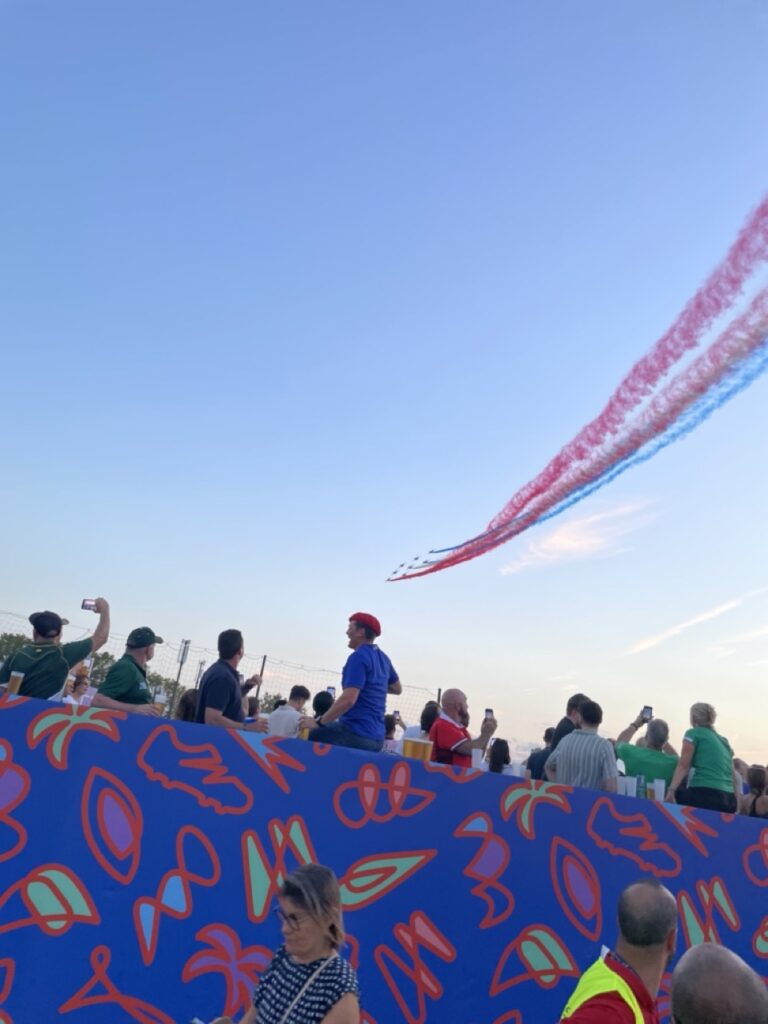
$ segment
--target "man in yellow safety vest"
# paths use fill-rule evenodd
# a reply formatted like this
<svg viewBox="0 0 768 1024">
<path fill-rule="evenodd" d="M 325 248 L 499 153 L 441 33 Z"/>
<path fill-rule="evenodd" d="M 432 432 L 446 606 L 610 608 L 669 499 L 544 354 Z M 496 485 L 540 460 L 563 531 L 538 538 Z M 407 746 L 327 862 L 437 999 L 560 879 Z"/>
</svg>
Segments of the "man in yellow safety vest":
<svg viewBox="0 0 768 1024">
<path fill-rule="evenodd" d="M 660 1024 L 656 1001 L 663 975 L 675 951 L 677 932 L 677 908 L 674 896 L 654 878 L 644 878 L 624 889 L 619 898 L 618 909 L 619 935 L 614 952 L 604 949 L 600 957 L 582 976 L 562 1013 L 561 1021 L 573 1024 Z"/>
</svg>

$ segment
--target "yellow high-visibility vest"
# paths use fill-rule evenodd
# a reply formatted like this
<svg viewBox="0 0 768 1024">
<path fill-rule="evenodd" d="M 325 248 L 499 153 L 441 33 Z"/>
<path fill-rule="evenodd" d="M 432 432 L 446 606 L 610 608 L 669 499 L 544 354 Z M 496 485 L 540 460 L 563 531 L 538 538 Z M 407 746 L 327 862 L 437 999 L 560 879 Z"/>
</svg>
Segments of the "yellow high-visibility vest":
<svg viewBox="0 0 768 1024">
<path fill-rule="evenodd" d="M 615 992 L 625 1001 L 635 1016 L 635 1024 L 644 1024 L 644 1017 L 640 1006 L 634 993 L 626 981 L 608 966 L 601 957 L 581 977 L 577 986 L 567 1003 L 561 1015 L 561 1020 L 565 1021 L 570 1017 L 586 1002 L 596 996 L 606 993 Z"/>
</svg>

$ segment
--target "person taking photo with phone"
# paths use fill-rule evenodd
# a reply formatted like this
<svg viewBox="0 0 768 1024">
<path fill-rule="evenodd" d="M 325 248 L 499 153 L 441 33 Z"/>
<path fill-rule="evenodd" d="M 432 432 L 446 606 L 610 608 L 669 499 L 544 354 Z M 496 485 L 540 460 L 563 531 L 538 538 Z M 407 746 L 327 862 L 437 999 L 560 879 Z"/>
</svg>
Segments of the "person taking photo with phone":
<svg viewBox="0 0 768 1024">
<path fill-rule="evenodd" d="M 100 617 L 92 637 L 62 644 L 62 629 L 69 621 L 51 611 L 36 612 L 28 617 L 33 631 L 32 641 L 24 645 L 7 658 L 0 669 L 0 684 L 9 682 L 12 673 L 23 676 L 18 691 L 21 696 L 49 699 L 61 693 L 70 669 L 103 647 L 109 638 L 110 622 L 110 609 L 107 601 L 102 597 L 94 599 L 92 610 Z"/>
<path fill-rule="evenodd" d="M 491 737 L 497 729 L 497 723 L 491 709 L 487 709 L 481 727 L 479 736 L 473 740 L 468 730 L 470 718 L 468 704 L 466 695 L 460 689 L 448 689 L 443 693 L 441 701 L 441 711 L 430 729 L 429 737 L 433 745 L 431 761 L 466 768 L 472 767 L 472 750 L 477 749 L 484 752 Z"/>
<path fill-rule="evenodd" d="M 644 776 L 646 780 L 663 779 L 667 788 L 670 784 L 679 759 L 677 752 L 669 743 L 669 726 L 664 720 L 653 718 L 652 708 L 647 706 L 638 715 L 616 738 L 616 756 L 624 762 L 626 776 L 633 777 Z M 647 725 L 644 745 L 637 745 L 629 742 L 643 725 Z"/>
</svg>

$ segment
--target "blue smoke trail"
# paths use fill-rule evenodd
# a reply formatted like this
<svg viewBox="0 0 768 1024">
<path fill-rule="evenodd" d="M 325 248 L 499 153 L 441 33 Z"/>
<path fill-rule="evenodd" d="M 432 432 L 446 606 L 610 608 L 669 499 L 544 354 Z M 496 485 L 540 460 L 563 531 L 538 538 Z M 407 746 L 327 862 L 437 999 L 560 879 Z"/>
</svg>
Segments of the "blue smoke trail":
<svg viewBox="0 0 768 1024">
<path fill-rule="evenodd" d="M 752 384 L 768 367 L 768 337 L 746 357 L 732 366 L 720 381 L 713 385 L 657 437 L 647 443 L 637 451 L 628 454 L 594 480 L 578 488 L 547 512 L 527 523 L 526 529 L 553 518 L 603 487 L 631 468 L 647 461 L 669 445 L 684 438 L 725 404 Z M 503 526 L 487 532 L 453 547 L 431 550 L 429 555 L 442 555 L 473 542 L 487 540 L 488 544 L 479 546 L 477 553 L 494 546 L 514 527 L 532 518 L 524 512 Z M 409 569 L 425 567 L 440 559 L 425 560 L 417 565 L 411 565 Z M 519 534 L 513 532 L 508 539 Z"/>
<path fill-rule="evenodd" d="M 725 404 L 752 384 L 768 367 L 768 337 L 749 356 L 734 365 L 723 378 L 695 402 L 672 424 L 656 438 L 650 441 L 637 452 L 628 455 L 593 481 L 576 490 L 559 504 L 537 519 L 536 524 L 552 518 L 604 486 L 629 469 L 647 461 L 663 449 L 675 442 L 683 439 Z"/>
</svg>

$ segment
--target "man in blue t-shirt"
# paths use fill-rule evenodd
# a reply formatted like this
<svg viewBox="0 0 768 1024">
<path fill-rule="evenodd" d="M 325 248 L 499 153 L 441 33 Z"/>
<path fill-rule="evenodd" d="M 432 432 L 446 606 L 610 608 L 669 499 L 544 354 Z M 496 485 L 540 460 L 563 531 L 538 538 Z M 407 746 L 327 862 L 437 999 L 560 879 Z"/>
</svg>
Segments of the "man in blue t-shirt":
<svg viewBox="0 0 768 1024">
<path fill-rule="evenodd" d="M 355 612 L 350 618 L 347 630 L 348 646 L 353 650 L 342 671 L 342 692 L 327 711 L 316 720 L 310 717 L 302 719 L 301 728 L 309 730 L 308 738 L 317 742 L 375 751 L 382 750 L 385 733 L 384 721 L 387 693 L 399 694 L 403 691 L 399 678 L 388 656 L 381 651 L 375 643 L 382 631 L 376 616 L 363 612 Z"/>
</svg>

